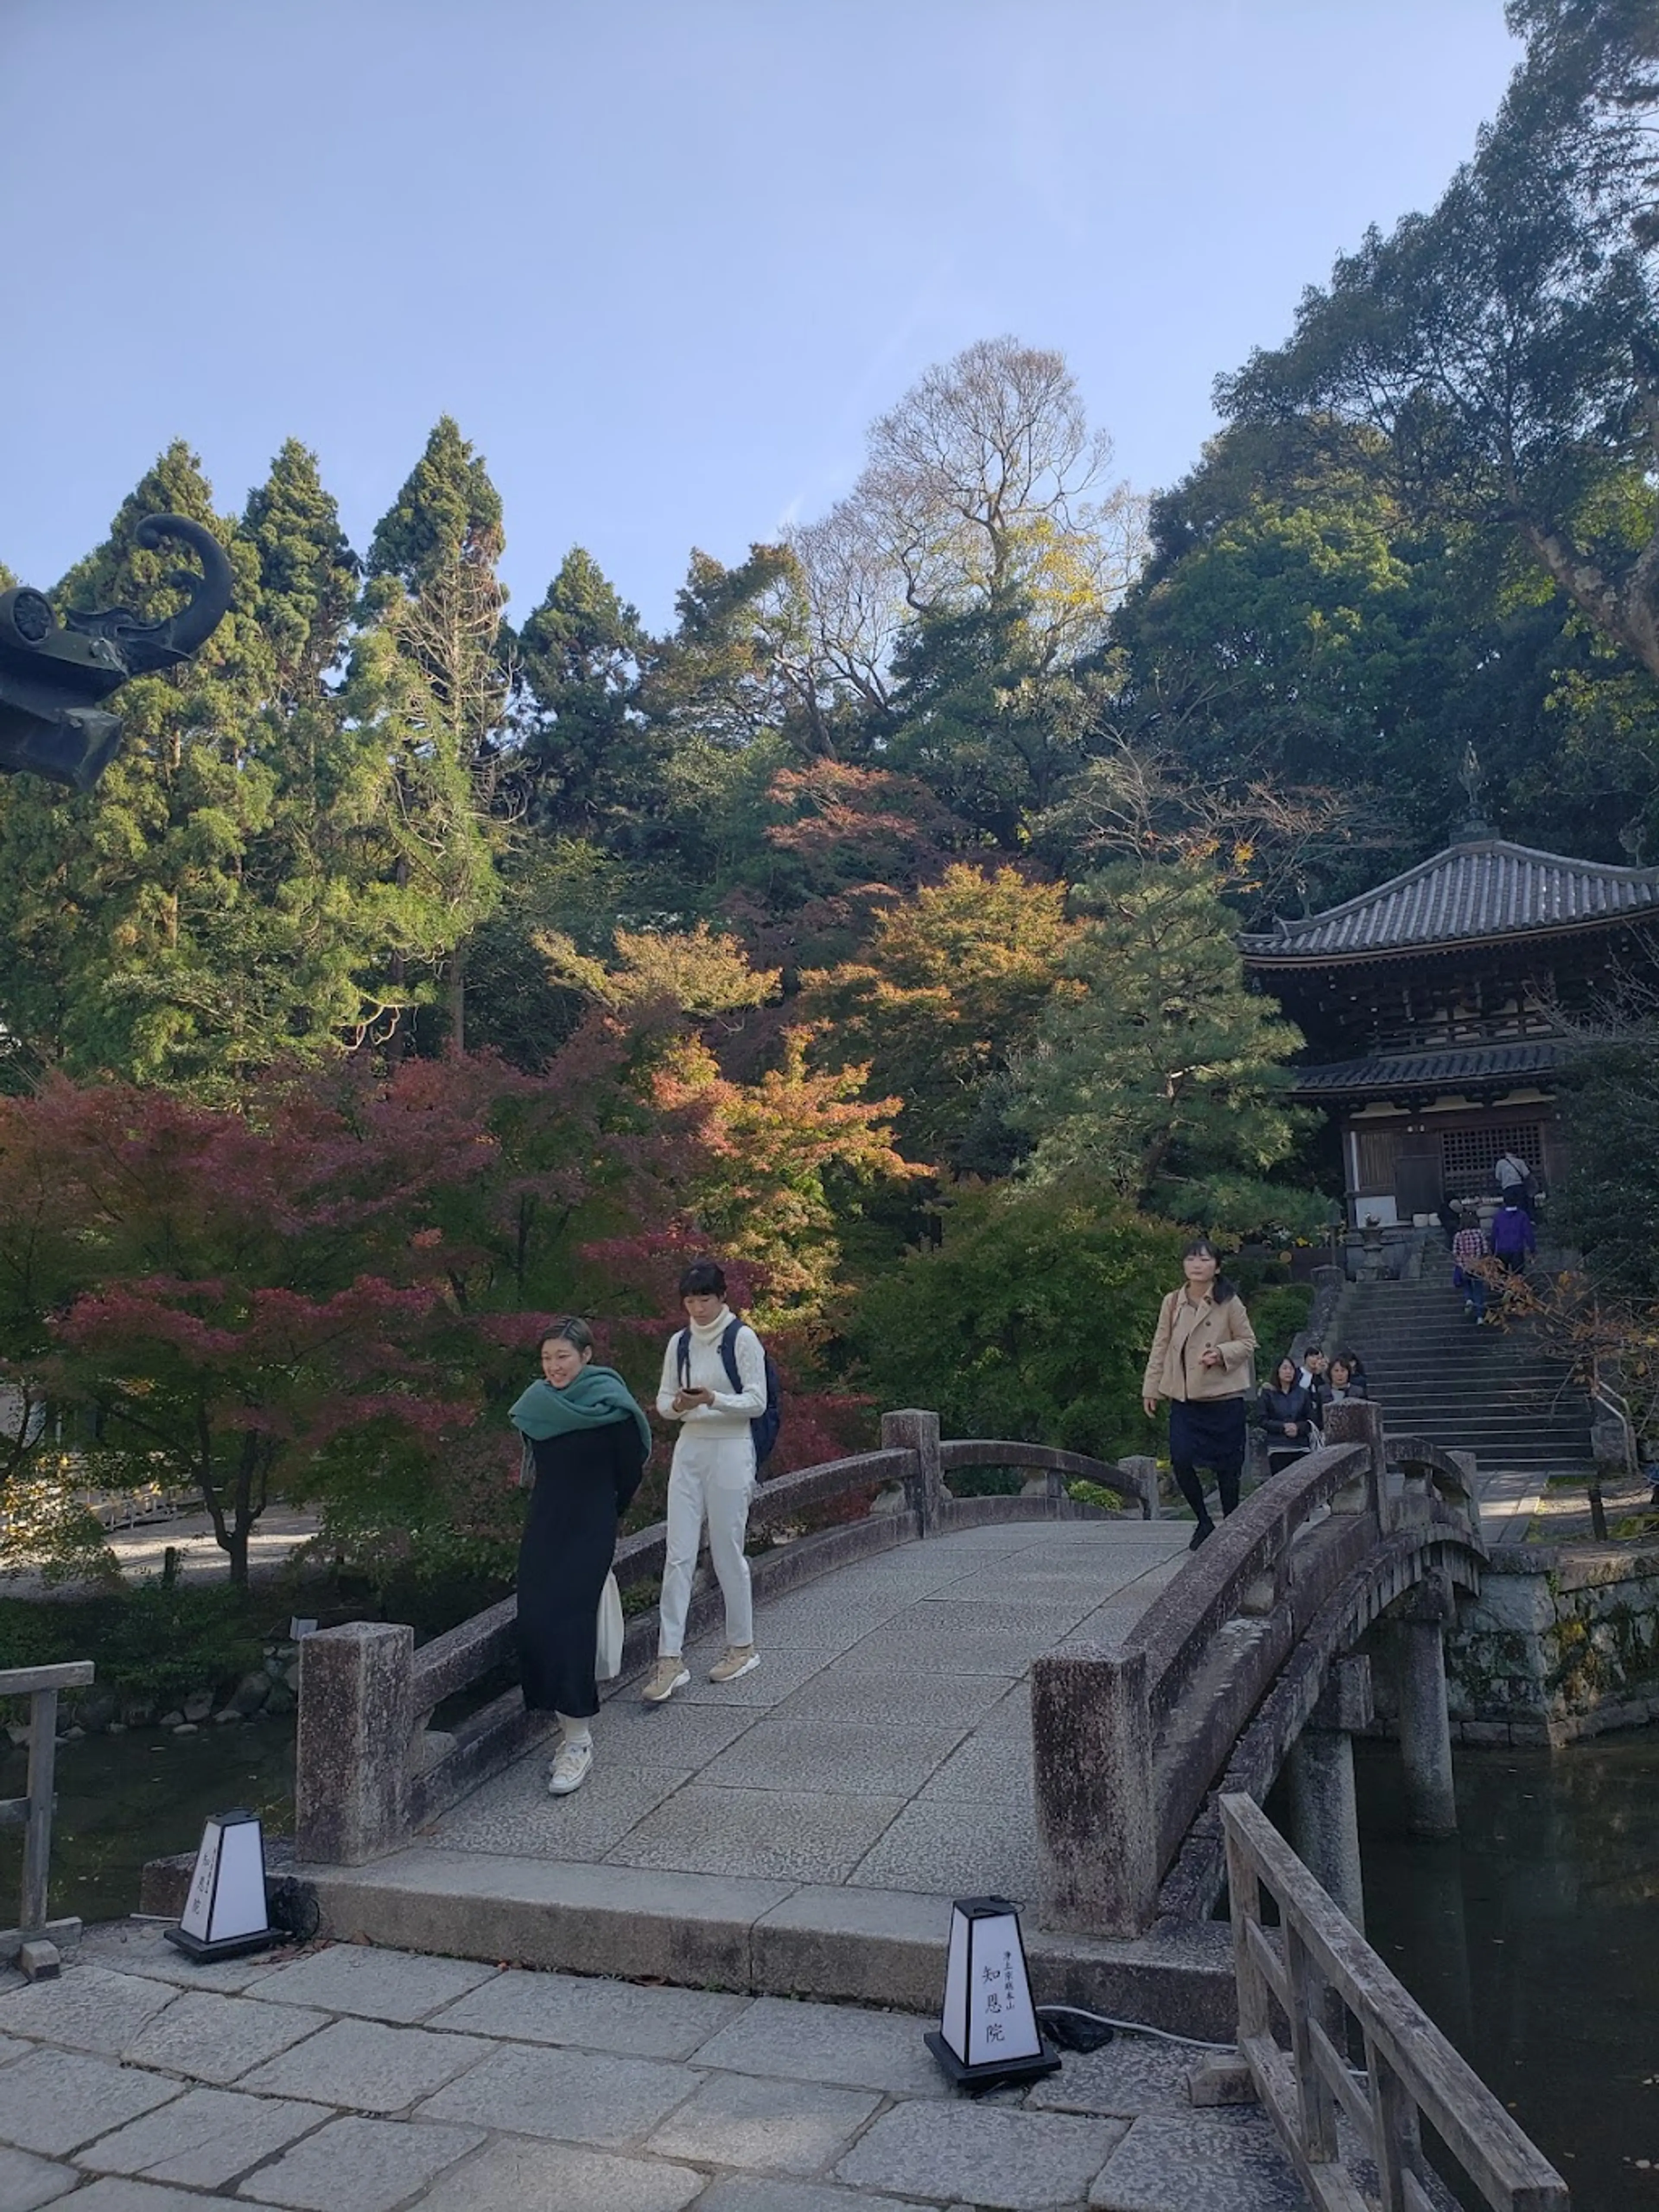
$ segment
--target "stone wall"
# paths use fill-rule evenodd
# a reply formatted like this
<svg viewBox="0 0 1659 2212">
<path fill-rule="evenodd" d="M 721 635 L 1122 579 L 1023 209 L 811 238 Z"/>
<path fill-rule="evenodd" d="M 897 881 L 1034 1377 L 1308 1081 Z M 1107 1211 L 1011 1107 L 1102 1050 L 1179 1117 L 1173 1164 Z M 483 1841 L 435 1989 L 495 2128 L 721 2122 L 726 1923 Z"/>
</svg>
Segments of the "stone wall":
<svg viewBox="0 0 1659 2212">
<path fill-rule="evenodd" d="M 1454 1738 L 1471 1745 L 1560 1745 L 1609 1729 L 1659 1720 L 1659 1547 L 1585 1544 L 1569 1547 L 1505 1546 L 1495 1547 L 1478 1599 L 1462 1604 L 1445 1640 L 1449 1704 Z M 1378 1727 L 1392 1733 L 1395 1705 L 1387 1645 L 1378 1643 L 1376 1671 Z"/>
</svg>

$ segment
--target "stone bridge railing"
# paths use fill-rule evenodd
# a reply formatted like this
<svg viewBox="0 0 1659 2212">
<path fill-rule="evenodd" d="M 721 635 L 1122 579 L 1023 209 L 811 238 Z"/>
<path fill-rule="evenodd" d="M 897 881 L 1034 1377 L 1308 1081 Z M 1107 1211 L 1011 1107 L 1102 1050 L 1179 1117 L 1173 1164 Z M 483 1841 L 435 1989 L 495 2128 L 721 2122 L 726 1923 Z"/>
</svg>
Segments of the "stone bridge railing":
<svg viewBox="0 0 1659 2212">
<path fill-rule="evenodd" d="M 1367 1662 L 1349 1661 L 1348 1689 L 1365 1711 L 1319 1714 L 1336 1661 L 1373 1618 L 1413 1592 L 1421 1629 L 1420 1692 L 1401 1709 L 1407 1764 L 1449 1800 L 1449 1758 L 1440 1633 L 1455 1583 L 1474 1588 L 1484 1553 L 1471 1486 L 1473 1462 L 1418 1439 L 1383 1440 L 1376 1408 L 1358 1405 L 1331 1409 L 1326 1445 L 1254 1492 L 1175 1580 L 1165 1597 L 1111 1650 L 1063 1649 L 1036 1659 L 1033 1672 L 1033 1729 L 1042 1918 L 1045 1926 L 1124 1936 L 1145 1932 L 1163 1912 L 1199 1918 L 1212 1907 L 1224 1877 L 1224 1841 L 1215 1800 L 1222 1788 L 1263 1797 L 1286 1753 L 1311 1722 L 1351 1729 L 1370 1717 Z M 1431 1807 L 1420 1826 L 1447 1825 Z"/>
<path fill-rule="evenodd" d="M 508 1688 L 448 1730 L 428 1725 L 435 1709 L 485 1680 L 514 1656 L 516 1599 L 508 1598 L 417 1649 L 408 1625 L 357 1622 L 310 1636 L 301 1644 L 295 1839 L 299 1858 L 312 1863 L 359 1864 L 396 1847 L 546 1731 L 547 1717 L 526 1713 L 518 1688 Z M 1100 1509 L 1071 1501 L 1066 1483 L 1085 1480 L 1133 1502 L 1148 1520 L 1158 1514 L 1158 1467 L 1150 1458 L 1107 1462 L 1018 1440 L 941 1441 L 937 1414 L 912 1409 L 883 1416 L 881 1449 L 799 1470 L 763 1485 L 749 1518 L 753 1534 L 790 1527 L 825 1506 L 847 1509 L 849 1518 L 756 1557 L 750 1567 L 759 1603 L 840 1565 L 908 1541 L 985 1522 L 1098 1516 Z M 623 1593 L 660 1580 L 666 1528 L 661 1522 L 619 1542 L 614 1568 Z M 981 1465 L 1028 1472 L 1019 1496 L 955 1498 L 946 1479 L 953 1470 Z M 655 1651 L 655 1609 L 629 1619 L 624 1644 L 623 1676 L 641 1670 Z M 705 1587 L 694 1595 L 688 1632 L 698 1635 L 718 1617 L 719 1591 Z"/>
</svg>

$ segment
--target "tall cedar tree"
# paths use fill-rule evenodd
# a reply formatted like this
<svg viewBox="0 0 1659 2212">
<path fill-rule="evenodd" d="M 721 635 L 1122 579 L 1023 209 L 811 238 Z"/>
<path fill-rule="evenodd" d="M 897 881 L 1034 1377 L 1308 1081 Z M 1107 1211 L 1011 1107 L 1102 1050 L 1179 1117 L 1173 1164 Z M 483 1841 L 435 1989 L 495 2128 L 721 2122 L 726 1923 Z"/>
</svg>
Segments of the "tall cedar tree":
<svg viewBox="0 0 1659 2212">
<path fill-rule="evenodd" d="M 348 702 L 393 763 L 387 823 L 392 910 L 399 924 L 387 985 L 409 1009 L 434 998 L 441 978 L 450 1048 L 465 1050 L 468 938 L 499 900 L 500 825 L 492 815 L 501 776 L 510 674 L 502 615 L 506 594 L 495 573 L 504 545 L 501 503 L 483 464 L 447 416 L 434 428 L 422 459 L 374 535 L 368 563 L 368 576 Z M 395 1049 L 407 1048 L 408 1019 L 396 1031 Z"/>
</svg>

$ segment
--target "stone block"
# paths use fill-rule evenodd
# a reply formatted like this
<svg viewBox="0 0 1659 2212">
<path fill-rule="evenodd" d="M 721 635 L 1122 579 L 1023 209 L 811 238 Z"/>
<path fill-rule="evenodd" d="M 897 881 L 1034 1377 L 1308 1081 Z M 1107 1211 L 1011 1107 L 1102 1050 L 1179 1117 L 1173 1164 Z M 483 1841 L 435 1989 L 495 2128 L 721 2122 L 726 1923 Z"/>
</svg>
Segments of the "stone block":
<svg viewBox="0 0 1659 2212">
<path fill-rule="evenodd" d="M 826 1775 L 833 1775 L 836 1794 L 909 1796 L 943 1764 L 961 1740 L 961 1728 L 902 1724 L 902 1703 L 889 1725 L 879 1726 L 773 1714 L 759 1720 L 702 1771 L 699 1782 L 721 1788 L 821 1791 Z"/>
<path fill-rule="evenodd" d="M 173 2185 L 159 2184 L 126 2176 L 103 2176 L 92 2180 L 72 2200 L 77 2208 L 89 2208 L 89 2212 L 202 2212 L 204 2200 L 200 2194 Z"/>
<path fill-rule="evenodd" d="M 698 2066 L 759 2075 L 884 2091 L 896 2098 L 946 2094 L 944 2077 L 923 2041 L 924 2030 L 937 2021 L 906 2014 L 761 1996 L 706 2041 L 696 2053 Z"/>
<path fill-rule="evenodd" d="M 16 1954 L 16 1966 L 28 1982 L 53 1981 L 60 1978 L 63 1965 L 62 1954 L 55 1942 L 41 1938 L 20 1943 Z"/>
<path fill-rule="evenodd" d="M 810 1997 L 860 2000 L 908 2008 L 914 2014 L 936 2014 L 942 1997 L 951 1905 L 944 1897 L 858 1885 L 804 1885 L 757 1921 L 750 1934 L 751 1977 L 754 1987 Z"/>
<path fill-rule="evenodd" d="M 1128 2130 L 1121 2121 L 1031 2112 L 954 2101 L 947 2103 L 906 2103 L 882 2115 L 836 2166 L 836 2177 L 853 2185 L 890 2188 L 910 2196 L 963 2200 L 1002 2212 L 1044 2212 L 1044 2208 L 1072 2206 L 1087 2196 L 1091 2185 Z"/>
<path fill-rule="evenodd" d="M 1258 2101 L 1255 2082 L 1246 2061 L 1218 2054 L 1189 2069 L 1187 2083 L 1190 2105 L 1199 2109 L 1255 2105 Z"/>
<path fill-rule="evenodd" d="M 412 1696 L 413 1631 L 408 1626 L 354 1622 L 308 1637 L 300 1647 L 301 1705 L 296 1755 L 295 1835 L 302 1856 L 322 1862 L 359 1864 L 403 1841 L 406 1826 L 410 1750 L 414 1723 Z"/>
<path fill-rule="evenodd" d="M 916 2212 L 914 2203 L 860 2190 L 856 2192 L 834 2184 L 789 2181 L 776 2178 L 735 2177 L 715 2182 L 698 2203 L 697 2212 Z M 970 2212 L 970 2208 L 953 2208 L 953 2212 Z"/>
<path fill-rule="evenodd" d="M 0 2146 L 0 2204 L 9 2212 L 35 2212 L 74 2188 L 81 2177 L 72 2170 L 25 2152 Z"/>
<path fill-rule="evenodd" d="M 116 2066 L 104 2059 L 74 2051 L 40 2049 L 0 2069 L 0 2142 L 49 2156 L 64 2157 L 85 2143 L 178 2097 L 183 2085 Z"/>
<path fill-rule="evenodd" d="M 1135 2121 L 1088 2193 L 1088 2203 L 1098 2212 L 1306 2212 L 1307 2198 L 1265 2115 L 1241 2112 L 1234 2114 L 1152 2115 Z"/>
<path fill-rule="evenodd" d="M 824 2172 L 884 2101 L 880 2094 L 808 2081 L 757 2079 L 747 2075 L 721 2074 L 710 2078 L 650 2136 L 647 2147 L 658 2154 L 716 2165 L 809 2175 Z"/>
<path fill-rule="evenodd" d="M 199 1992 L 235 1993 L 273 1972 L 283 1959 L 283 1953 L 256 1954 L 236 1960 L 198 1964 L 165 1940 L 161 1928 L 126 1922 L 106 1923 L 88 1931 L 82 1942 L 82 1964 L 98 1965 L 112 1971 Z M 186 1870 L 193 1865 L 193 1853 L 182 1860 Z M 182 1909 L 182 1896 L 175 1911 Z"/>
<path fill-rule="evenodd" d="M 1195 2054 L 1188 2048 L 1118 2033 L 1110 2042 L 1092 2053 L 1066 2053 L 1060 2072 L 1033 2084 L 1026 2098 L 1027 2109 L 1071 2112 L 1129 2120 L 1152 2111 L 1181 2112 L 1191 2109 L 1188 2084 Z"/>
<path fill-rule="evenodd" d="M 621 1868 L 477 1856 L 441 1850 L 410 1849 L 386 1865 L 355 1875 L 315 1868 L 300 1870 L 317 1881 L 329 1926 L 337 1936 L 370 1935 L 378 1942 L 441 1949 L 450 1955 L 633 1979 L 659 1979 L 695 1986 L 747 1990 L 750 1980 L 750 1930 L 754 1922 L 791 1893 L 783 1883 L 630 1871 Z"/>
<path fill-rule="evenodd" d="M 1509 1723 L 1486 1722 L 1470 1720 L 1461 1724 L 1462 1741 L 1472 1747 L 1488 1747 L 1508 1746 L 1510 1741 L 1511 1731 Z"/>
<path fill-rule="evenodd" d="M 566 2046 L 650 2059 L 684 2059 L 751 2008 L 747 1996 L 662 1987 L 647 1988 L 614 1979 L 509 1971 L 498 1974 L 429 2020 L 428 2026 L 514 2041 Z"/>
<path fill-rule="evenodd" d="M 854 1869 L 851 1882 L 892 1890 L 910 1890 L 944 1897 L 999 1893 L 1023 1905 L 1036 1901 L 1038 1884 L 1036 1817 L 1030 1801 L 981 1804 L 969 1814 L 960 1802 L 923 1797 L 906 1804 Z"/>
<path fill-rule="evenodd" d="M 820 1791 L 720 1789 L 694 1783 L 681 1790 L 642 1820 L 606 1855 L 611 1865 L 793 1881 L 834 1882 L 846 1880 L 900 1812 L 905 1801 L 902 1796 L 839 1796 Z"/>
<path fill-rule="evenodd" d="M 176 2001 L 177 1990 L 149 1978 L 125 1975 L 91 1965 L 82 1965 L 58 1978 L 19 1990 L 5 2001 L 0 2021 L 7 2032 L 72 2049 L 117 2057 L 155 2015 Z"/>
<path fill-rule="evenodd" d="M 654 2128 L 694 2090 L 701 2076 L 677 2065 L 544 2048 L 496 2046 L 487 2058 L 421 2106 L 420 2118 L 611 2148 L 633 2142 Z"/>
<path fill-rule="evenodd" d="M 299 2208 L 299 2212 L 385 2212 L 410 2198 L 485 2140 L 471 2128 L 342 2118 L 295 2146 L 273 2165 L 264 2167 L 238 2191 L 261 2204 Z"/>
<path fill-rule="evenodd" d="M 226 2085 L 330 2023 L 326 2013 L 294 2006 L 264 2008 L 233 1995 L 186 1991 L 140 2031 L 121 2052 L 124 2061 L 213 2084 Z"/>
<path fill-rule="evenodd" d="M 208 2088 L 191 2091 L 165 2106 L 101 2137 L 77 2154 L 76 2163 L 89 2171 L 214 2189 L 224 2186 L 333 2117 L 325 2106 Z"/>
<path fill-rule="evenodd" d="M 255 1993 L 262 2002 L 308 2007 L 401 2024 L 412 2024 L 447 2006 L 491 1978 L 493 1969 L 479 1963 L 352 1944 L 337 1944 L 280 1967 L 261 1978 Z"/>
<path fill-rule="evenodd" d="M 421 2201 L 420 2212 L 682 2212 L 705 2186 L 705 2176 L 692 2169 L 661 2160 L 626 2157 L 556 2142 L 499 2142 L 451 2168 Z"/>
<path fill-rule="evenodd" d="M 480 2039 L 457 2035 L 440 2035 L 416 2027 L 392 2027 L 373 2020 L 341 2020 L 249 2073 L 243 2080 L 243 2087 L 263 2094 L 316 2100 L 362 2112 L 385 2114 L 404 2112 L 485 2055 L 490 2047 Z"/>
</svg>

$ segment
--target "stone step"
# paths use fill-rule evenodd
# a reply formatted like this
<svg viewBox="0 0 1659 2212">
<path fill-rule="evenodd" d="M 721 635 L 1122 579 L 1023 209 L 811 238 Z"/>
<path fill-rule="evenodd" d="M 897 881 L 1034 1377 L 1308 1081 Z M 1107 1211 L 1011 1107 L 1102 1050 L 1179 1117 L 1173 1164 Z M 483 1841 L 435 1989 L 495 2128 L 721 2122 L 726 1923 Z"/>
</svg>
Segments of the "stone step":
<svg viewBox="0 0 1659 2212">
<path fill-rule="evenodd" d="M 315 1888 L 325 1933 L 336 1940 L 558 1971 L 769 1995 L 850 2001 L 936 2014 L 941 1997 L 952 1899 L 948 1896 L 586 1863 L 415 1845 L 357 1869 L 296 1863 L 284 1870 Z M 1030 1913 L 1023 1934 L 1036 2002 L 1064 2002 L 1203 2039 L 1228 2039 L 1237 2018 L 1230 1931 L 1225 1922 L 1164 1923 L 1142 1938 L 1116 1942 L 1041 1930 Z"/>
</svg>

